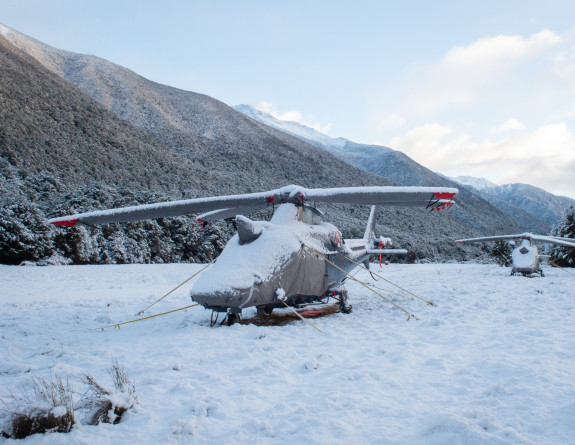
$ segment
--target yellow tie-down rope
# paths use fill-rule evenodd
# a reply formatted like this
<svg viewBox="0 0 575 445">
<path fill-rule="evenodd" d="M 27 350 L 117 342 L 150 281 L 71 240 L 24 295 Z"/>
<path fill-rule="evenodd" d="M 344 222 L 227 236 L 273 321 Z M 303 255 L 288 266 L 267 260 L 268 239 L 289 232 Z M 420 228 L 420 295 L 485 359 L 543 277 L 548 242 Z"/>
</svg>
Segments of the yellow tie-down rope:
<svg viewBox="0 0 575 445">
<path fill-rule="evenodd" d="M 141 315 L 147 310 L 154 305 L 165 298 L 173 292 L 188 282 L 202 272 L 208 267 L 212 265 L 212 263 L 209 263 L 204 267 L 180 284 L 171 290 L 163 296 L 154 302 L 144 309 L 138 312 L 137 315 Z"/>
<path fill-rule="evenodd" d="M 120 329 L 121 325 L 132 323 L 169 314 L 175 312 L 187 309 L 199 305 L 199 303 L 194 303 L 196 304 L 189 305 L 185 307 L 169 311 L 154 315 L 136 319 L 128 321 L 104 326 L 97 329 L 102 330 L 106 328 L 114 328 Z M 137 315 L 141 315 L 147 310 L 154 305 L 165 298 L 179 288 L 201 273 L 208 267 L 213 263 L 209 263 L 197 272 L 187 279 L 168 292 L 163 296 L 154 302 L 144 309 L 138 312 Z"/>
<path fill-rule="evenodd" d="M 124 322 L 108 325 L 102 327 L 97 329 L 104 331 L 103 330 L 107 328 L 111 328 L 120 329 L 120 326 L 123 325 L 127 324 L 141 321 L 165 315 L 172 313 L 190 308 L 199 305 L 199 303 L 194 303 L 196 304 L 189 305 L 185 307 L 180 308 L 158 314 L 145 317 Z"/>
<path fill-rule="evenodd" d="M 337 265 L 315 249 L 309 246 L 304 243 L 302 243 L 303 246 L 320 257 L 326 262 L 330 264 L 348 276 L 349 278 L 365 287 L 378 296 L 387 301 L 400 310 L 407 314 L 408 316 L 407 320 L 409 320 L 413 317 L 415 320 L 419 320 L 416 316 L 381 294 L 371 287 L 365 283 L 359 280 L 343 269 Z"/>
<path fill-rule="evenodd" d="M 405 289 L 382 276 L 372 271 L 366 267 L 361 264 L 342 254 L 341 256 L 345 259 L 357 266 L 369 272 L 373 275 L 381 279 L 394 286 L 407 293 L 431 306 L 436 306 L 436 304 L 421 297 L 406 289 Z"/>
</svg>

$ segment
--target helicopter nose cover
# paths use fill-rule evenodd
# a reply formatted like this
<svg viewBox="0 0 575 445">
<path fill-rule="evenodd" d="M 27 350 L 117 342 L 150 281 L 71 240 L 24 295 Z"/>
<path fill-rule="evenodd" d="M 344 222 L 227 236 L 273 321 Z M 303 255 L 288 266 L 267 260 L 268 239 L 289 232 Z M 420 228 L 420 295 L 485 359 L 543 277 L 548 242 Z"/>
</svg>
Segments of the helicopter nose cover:
<svg viewBox="0 0 575 445">
<path fill-rule="evenodd" d="M 538 256 L 538 250 L 536 246 L 530 244 L 529 240 L 522 240 L 521 244 L 514 249 L 512 253 L 512 258 L 513 264 L 515 269 L 519 271 L 532 271 L 538 268 L 539 263 Z"/>
<path fill-rule="evenodd" d="M 222 311 L 228 308 L 238 311 L 248 307 L 276 302 L 276 290 L 283 289 L 286 296 L 301 294 L 306 295 L 322 295 L 327 288 L 327 266 L 324 260 L 306 249 L 302 248 L 302 242 L 314 245 L 319 249 L 318 239 L 327 239 L 327 235 L 334 227 L 328 223 L 311 226 L 297 221 L 297 208 L 292 204 L 283 204 L 277 210 L 270 223 L 258 222 L 262 232 L 250 242 L 241 243 L 240 234 L 234 235 L 218 258 L 213 267 L 205 271 L 194 284 L 191 293 L 191 298 L 207 308 Z M 239 233 L 241 224 L 252 222 L 240 218 Z"/>
</svg>

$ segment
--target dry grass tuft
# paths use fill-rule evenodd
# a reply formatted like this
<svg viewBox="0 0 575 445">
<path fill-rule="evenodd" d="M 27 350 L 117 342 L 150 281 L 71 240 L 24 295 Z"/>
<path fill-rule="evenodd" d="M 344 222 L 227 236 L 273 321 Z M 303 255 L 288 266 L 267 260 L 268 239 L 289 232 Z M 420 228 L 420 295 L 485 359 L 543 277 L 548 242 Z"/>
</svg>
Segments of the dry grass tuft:
<svg viewBox="0 0 575 445">
<path fill-rule="evenodd" d="M 42 377 L 32 377 L 32 392 L 23 390 L 21 396 L 13 396 L 12 406 L 3 401 L 6 407 L 7 419 L 2 435 L 9 438 L 22 439 L 33 434 L 55 432 L 70 432 L 76 422 L 75 421 L 73 402 L 73 393 L 69 382 L 65 383 L 59 378 L 46 379 Z"/>
<path fill-rule="evenodd" d="M 138 402 L 135 390 L 135 384 L 131 381 L 122 366 L 121 367 L 115 359 L 112 366 L 109 371 L 112 378 L 115 390 L 111 391 L 102 386 L 90 375 L 86 375 L 82 382 L 87 384 L 91 393 L 82 404 L 92 412 L 87 422 L 90 425 L 96 425 L 100 423 L 105 423 L 118 424 L 121 420 L 126 411 L 133 407 Z"/>
</svg>

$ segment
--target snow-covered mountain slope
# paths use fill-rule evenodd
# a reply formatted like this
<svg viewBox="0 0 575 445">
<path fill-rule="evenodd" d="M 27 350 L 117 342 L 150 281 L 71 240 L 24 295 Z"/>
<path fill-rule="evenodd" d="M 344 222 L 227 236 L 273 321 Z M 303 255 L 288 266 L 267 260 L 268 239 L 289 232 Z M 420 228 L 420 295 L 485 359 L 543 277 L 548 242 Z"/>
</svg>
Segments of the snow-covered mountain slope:
<svg viewBox="0 0 575 445">
<path fill-rule="evenodd" d="M 451 177 L 452 180 L 462 185 L 472 187 L 477 190 L 482 191 L 488 188 L 497 187 L 497 184 L 494 183 L 485 178 L 478 178 L 470 176 L 459 176 L 455 177 Z"/>
<path fill-rule="evenodd" d="M 298 137 L 307 140 L 328 150 L 335 150 L 343 148 L 348 141 L 343 138 L 332 138 L 312 128 L 293 121 L 285 121 L 276 118 L 272 115 L 245 104 L 241 104 L 233 107 L 234 109 L 251 118 L 267 125 Z"/>
<path fill-rule="evenodd" d="M 514 215 L 518 218 L 525 218 L 522 214 L 517 212 L 518 209 L 535 217 L 547 224 L 550 228 L 555 226 L 562 216 L 564 211 L 571 206 L 575 206 L 575 200 L 567 197 L 555 195 L 532 185 L 519 183 L 511 184 L 497 185 L 483 178 L 465 177 L 460 176 L 452 178 L 456 182 L 463 186 L 472 188 L 480 192 L 484 198 L 489 200 L 503 212 L 510 215 Z"/>
<path fill-rule="evenodd" d="M 575 206 L 575 200 L 567 197 L 554 195 L 540 188 L 527 184 L 516 183 L 514 184 L 507 184 L 496 187 L 485 189 L 484 191 L 487 195 L 494 196 L 505 200 L 544 220 L 553 226 L 557 224 L 565 209 L 571 206 Z"/>
<path fill-rule="evenodd" d="M 336 181 L 327 172 L 339 167 L 342 171 L 338 181 L 339 185 L 386 184 L 377 177 L 365 174 L 350 165 L 343 166 L 329 153 L 300 139 L 248 118 L 225 104 L 208 96 L 154 83 L 125 68 L 94 56 L 76 54 L 51 47 L 10 29 L 3 34 L 16 47 L 33 57 L 45 67 L 77 88 L 123 119 L 159 140 L 163 144 L 195 164 L 190 173 L 201 184 L 198 189 L 223 194 L 266 190 L 293 183 L 304 183 L 309 187 L 336 185 Z M 283 168 L 288 163 L 291 169 Z"/>
</svg>

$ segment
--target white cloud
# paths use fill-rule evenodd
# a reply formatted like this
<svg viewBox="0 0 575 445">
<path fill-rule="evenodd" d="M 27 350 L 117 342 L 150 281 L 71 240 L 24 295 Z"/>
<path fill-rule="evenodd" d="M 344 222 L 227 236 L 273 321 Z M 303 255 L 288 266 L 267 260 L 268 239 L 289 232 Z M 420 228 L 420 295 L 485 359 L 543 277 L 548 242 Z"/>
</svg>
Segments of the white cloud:
<svg viewBox="0 0 575 445">
<path fill-rule="evenodd" d="M 469 45 L 453 47 L 434 63 L 420 63 L 403 72 L 394 85 L 385 92 L 385 103 L 399 105 L 380 111 L 377 122 L 378 139 L 386 140 L 384 144 L 403 151 L 417 161 L 433 170 L 450 175 L 483 176 L 497 183 L 527 182 L 553 192 L 575 197 L 575 137 L 572 130 L 575 113 L 575 48 L 573 44 L 575 37 L 567 34 L 560 36 L 548 30 L 543 30 L 528 37 L 504 35 L 479 39 Z M 389 116 L 401 116 L 404 120 L 401 133 L 395 127 L 396 138 L 389 136 Z"/>
<path fill-rule="evenodd" d="M 272 103 L 267 101 L 260 101 L 253 107 L 259 110 L 267 113 L 279 120 L 292 122 L 296 122 L 314 129 L 327 135 L 333 123 L 323 124 L 309 121 L 304 117 L 302 113 L 296 110 L 290 110 L 283 112 L 278 111 Z"/>
<path fill-rule="evenodd" d="M 435 171 L 454 176 L 463 175 L 485 177 L 499 184 L 519 182 L 528 183 L 545 189 L 552 192 L 575 197 L 575 136 L 565 123 L 544 125 L 531 132 L 525 132 L 497 140 L 486 139 L 479 142 L 475 141 L 466 133 L 447 126 L 436 124 L 428 124 L 412 129 L 403 136 L 395 138 L 392 142 L 392 147 L 401 150 L 422 164 Z"/>
<path fill-rule="evenodd" d="M 561 42 L 561 38 L 554 33 L 548 30 L 543 30 L 527 39 L 520 36 L 511 36 L 501 35 L 489 38 L 482 38 L 471 44 L 465 47 L 457 46 L 451 49 L 444 58 L 442 64 L 444 69 L 459 69 L 466 70 L 470 69 L 474 70 L 478 69 L 482 70 L 486 68 L 493 69 L 495 65 L 511 60 L 532 56 L 549 46 L 557 44 Z"/>
<path fill-rule="evenodd" d="M 540 56 L 547 57 L 546 50 L 563 42 L 561 38 L 550 30 L 543 30 L 529 37 L 500 35 L 495 37 L 482 38 L 466 46 L 458 46 L 451 48 L 439 62 L 432 64 L 420 64 L 412 67 L 400 82 L 409 89 L 400 111 L 395 112 L 405 117 L 418 116 L 426 116 L 444 109 L 471 105 L 484 97 L 488 88 L 493 92 L 494 85 L 500 84 L 522 75 L 525 76 L 525 72 L 512 72 L 518 63 L 523 63 Z"/>
<path fill-rule="evenodd" d="M 493 130 L 494 133 L 502 133 L 512 131 L 521 131 L 526 129 L 526 126 L 518 120 L 513 118 L 508 120 Z"/>
</svg>

